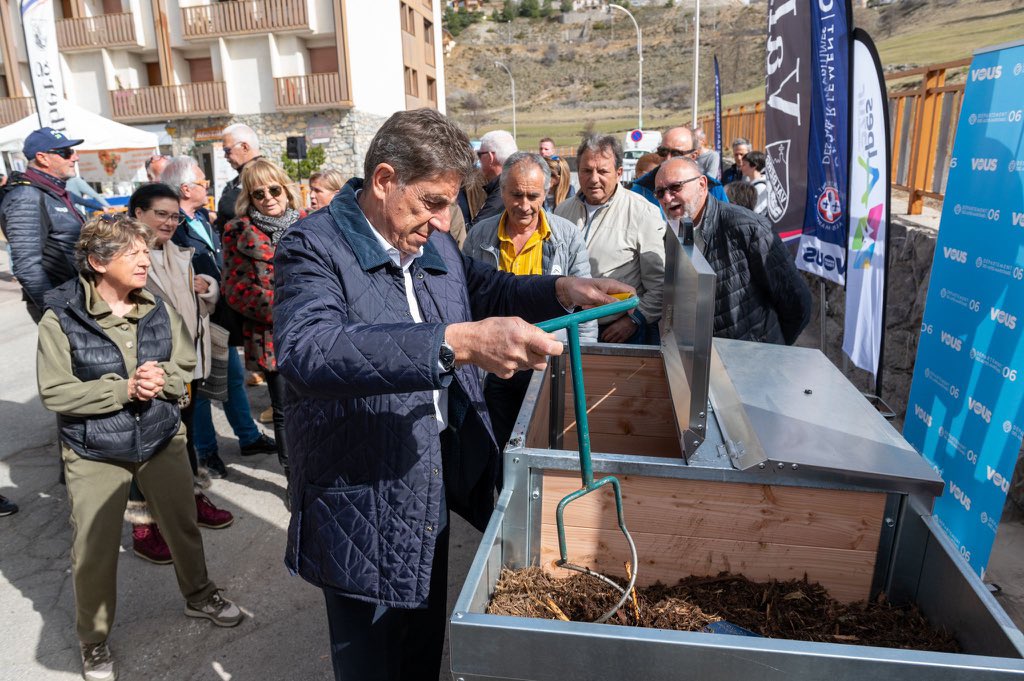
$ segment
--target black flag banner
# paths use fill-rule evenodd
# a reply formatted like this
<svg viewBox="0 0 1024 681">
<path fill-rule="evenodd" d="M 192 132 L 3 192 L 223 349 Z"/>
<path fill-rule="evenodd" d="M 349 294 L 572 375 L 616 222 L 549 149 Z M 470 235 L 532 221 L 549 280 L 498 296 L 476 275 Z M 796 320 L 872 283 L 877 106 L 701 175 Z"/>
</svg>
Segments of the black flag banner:
<svg viewBox="0 0 1024 681">
<path fill-rule="evenodd" d="M 768 0 L 768 36 L 766 54 L 766 98 L 765 115 L 766 137 L 766 160 L 765 173 L 769 186 L 768 215 L 783 241 L 799 239 L 803 228 L 807 185 L 808 129 L 810 124 L 811 80 L 806 76 L 811 70 L 811 42 L 807 36 L 811 12 L 809 3 L 795 0 Z"/>
</svg>

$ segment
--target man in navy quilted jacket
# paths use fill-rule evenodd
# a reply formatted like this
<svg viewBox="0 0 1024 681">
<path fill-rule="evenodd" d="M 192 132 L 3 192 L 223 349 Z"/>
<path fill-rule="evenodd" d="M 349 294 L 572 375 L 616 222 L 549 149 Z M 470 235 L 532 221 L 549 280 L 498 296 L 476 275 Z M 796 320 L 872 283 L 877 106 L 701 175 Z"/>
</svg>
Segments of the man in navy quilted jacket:
<svg viewBox="0 0 1024 681">
<path fill-rule="evenodd" d="M 363 179 L 352 179 L 327 207 L 290 227 L 277 245 L 274 320 L 278 367 L 290 386 L 285 415 L 292 456 L 292 510 L 286 559 L 289 569 L 324 590 L 336 680 L 437 680 L 445 632 L 449 511 L 456 511 L 482 530 L 491 512 L 499 458 L 481 387 L 484 371 L 508 378 L 521 369 L 543 369 L 548 355 L 561 353 L 561 343 L 531 324 L 578 307 L 613 302 L 609 294 L 633 290 L 612 280 L 546 276 L 515 276 L 463 257 L 449 233 L 449 208 L 476 161 L 467 137 L 440 113 L 425 109 L 394 114 L 377 133 L 367 150 Z"/>
</svg>

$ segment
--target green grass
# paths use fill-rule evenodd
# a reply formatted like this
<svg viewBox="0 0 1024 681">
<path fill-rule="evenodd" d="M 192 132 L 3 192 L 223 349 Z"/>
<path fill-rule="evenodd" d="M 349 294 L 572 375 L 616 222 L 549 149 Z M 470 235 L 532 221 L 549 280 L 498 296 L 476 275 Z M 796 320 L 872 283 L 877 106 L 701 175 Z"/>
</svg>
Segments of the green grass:
<svg viewBox="0 0 1024 681">
<path fill-rule="evenodd" d="M 970 57 L 976 49 L 1022 39 L 1024 35 L 1024 7 L 1013 11 L 998 12 L 993 16 L 972 16 L 972 11 L 984 9 L 983 3 L 973 3 L 968 6 L 961 6 L 952 11 L 942 24 L 931 26 L 920 31 L 912 32 L 879 41 L 877 45 L 882 64 L 916 64 L 923 65 L 953 61 Z"/>
</svg>

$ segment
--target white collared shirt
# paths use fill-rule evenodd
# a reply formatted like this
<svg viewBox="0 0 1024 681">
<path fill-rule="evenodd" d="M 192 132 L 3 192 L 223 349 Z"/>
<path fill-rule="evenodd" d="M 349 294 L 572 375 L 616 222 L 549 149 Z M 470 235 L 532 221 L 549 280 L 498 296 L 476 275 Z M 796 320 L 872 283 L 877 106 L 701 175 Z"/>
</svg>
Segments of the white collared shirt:
<svg viewBox="0 0 1024 681">
<path fill-rule="evenodd" d="M 386 240 L 374 226 L 366 220 L 378 242 L 395 264 L 402 269 L 406 296 L 410 314 L 415 323 L 424 323 L 420 307 L 414 291 L 410 269 L 414 260 L 423 255 L 423 249 L 412 255 L 404 254 Z M 439 433 L 447 427 L 448 407 L 447 389 L 433 390 L 433 397 Z"/>
</svg>

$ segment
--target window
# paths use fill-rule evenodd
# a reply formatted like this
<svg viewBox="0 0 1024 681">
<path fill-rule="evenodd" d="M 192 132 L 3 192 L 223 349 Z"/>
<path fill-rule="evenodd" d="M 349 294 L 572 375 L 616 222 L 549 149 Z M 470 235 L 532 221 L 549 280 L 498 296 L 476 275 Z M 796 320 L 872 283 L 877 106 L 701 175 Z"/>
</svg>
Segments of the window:
<svg viewBox="0 0 1024 681">
<path fill-rule="evenodd" d="M 415 35 L 416 33 L 416 14 L 414 9 L 403 2 L 400 5 L 400 9 L 402 29 L 410 34 Z"/>
<path fill-rule="evenodd" d="M 436 105 L 437 103 L 437 92 L 436 79 L 432 78 L 428 76 L 426 80 L 427 80 L 427 99 Z"/>
<path fill-rule="evenodd" d="M 186 59 L 189 66 L 190 76 L 191 83 L 208 82 L 214 82 L 214 77 L 212 59 L 208 57 L 202 58 Z"/>
<path fill-rule="evenodd" d="M 155 62 L 146 62 L 145 65 L 147 73 L 148 83 L 149 86 L 155 86 L 162 85 L 162 77 L 159 63 Z"/>
<path fill-rule="evenodd" d="M 416 70 L 409 67 L 405 67 L 405 91 L 407 95 L 417 97 L 419 96 L 418 85 L 418 73 Z"/>
<path fill-rule="evenodd" d="M 336 46 L 327 46 L 329 47 L 308 48 L 310 64 L 310 73 L 339 73 L 339 67 L 338 54 Z"/>
</svg>

